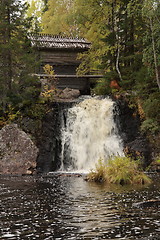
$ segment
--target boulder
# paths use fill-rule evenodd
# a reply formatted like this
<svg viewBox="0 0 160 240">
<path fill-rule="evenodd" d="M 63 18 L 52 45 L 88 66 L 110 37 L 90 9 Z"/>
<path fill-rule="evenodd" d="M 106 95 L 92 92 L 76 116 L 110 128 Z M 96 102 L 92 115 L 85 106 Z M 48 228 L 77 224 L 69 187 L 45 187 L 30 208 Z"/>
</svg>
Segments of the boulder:
<svg viewBox="0 0 160 240">
<path fill-rule="evenodd" d="M 60 97 L 64 99 L 74 99 L 79 97 L 80 95 L 80 91 L 79 90 L 68 88 L 66 88 L 61 92 Z"/>
<path fill-rule="evenodd" d="M 30 137 L 15 124 L 11 124 L 4 126 L 0 131 L 0 174 L 31 174 L 35 171 L 36 165 L 36 160 L 38 152 L 38 149 L 33 142 Z"/>
</svg>

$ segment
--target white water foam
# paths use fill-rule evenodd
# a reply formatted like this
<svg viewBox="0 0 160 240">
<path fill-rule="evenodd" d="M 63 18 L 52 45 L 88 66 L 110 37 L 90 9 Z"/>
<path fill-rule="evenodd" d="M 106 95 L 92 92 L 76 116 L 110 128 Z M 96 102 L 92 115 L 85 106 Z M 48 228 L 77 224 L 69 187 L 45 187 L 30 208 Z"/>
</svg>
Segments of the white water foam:
<svg viewBox="0 0 160 240">
<path fill-rule="evenodd" d="M 66 126 L 62 130 L 62 163 L 61 170 L 76 170 L 81 172 L 88 171 L 95 168 L 95 165 L 100 158 L 105 161 L 109 158 L 116 155 L 122 156 L 124 155 L 123 150 L 122 142 L 120 138 L 117 134 L 116 127 L 113 116 L 114 102 L 110 99 L 101 99 L 91 98 L 83 101 L 69 109 L 67 115 Z M 69 168 L 65 169 L 63 162 L 64 162 L 65 155 L 64 152 L 68 151 L 70 156 L 71 162 Z M 66 151 L 65 147 L 66 144 L 68 146 Z"/>
</svg>

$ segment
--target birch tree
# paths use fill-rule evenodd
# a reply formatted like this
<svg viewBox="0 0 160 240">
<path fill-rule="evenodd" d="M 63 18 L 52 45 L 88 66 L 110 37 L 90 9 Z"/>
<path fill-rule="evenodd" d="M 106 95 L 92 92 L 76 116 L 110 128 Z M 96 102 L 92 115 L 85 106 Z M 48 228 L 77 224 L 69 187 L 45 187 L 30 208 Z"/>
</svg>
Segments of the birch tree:
<svg viewBox="0 0 160 240">
<path fill-rule="evenodd" d="M 145 38 L 146 44 L 147 45 L 145 49 L 144 50 L 144 62 L 146 63 L 148 62 L 151 68 L 153 67 L 155 72 L 155 76 L 158 88 L 159 88 L 160 91 L 160 34 L 159 36 L 160 30 L 160 3 L 159 1 L 151 0 L 145 0 L 144 5 L 143 11 L 144 17 L 147 27 L 147 38 Z M 150 41 L 151 43 L 151 44 L 149 43 Z M 150 39 L 151 41 L 148 40 Z"/>
</svg>

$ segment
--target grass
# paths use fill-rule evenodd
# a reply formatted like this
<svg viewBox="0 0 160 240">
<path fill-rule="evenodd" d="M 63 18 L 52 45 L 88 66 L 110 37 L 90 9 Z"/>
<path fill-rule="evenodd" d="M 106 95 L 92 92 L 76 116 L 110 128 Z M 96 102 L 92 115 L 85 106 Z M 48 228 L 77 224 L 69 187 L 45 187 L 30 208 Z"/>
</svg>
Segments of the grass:
<svg viewBox="0 0 160 240">
<path fill-rule="evenodd" d="M 103 160 L 99 160 L 97 164 L 96 165 L 96 169 L 91 171 L 88 175 L 87 178 L 88 181 L 101 182 L 105 182 L 115 184 L 125 185 L 126 184 L 146 184 L 151 183 L 151 179 L 141 170 L 140 169 L 139 164 L 135 161 L 128 157 L 119 157 L 119 156 L 108 160 L 108 163 L 106 164 L 103 163 Z"/>
<path fill-rule="evenodd" d="M 160 164 L 160 156 L 157 156 L 156 160 L 155 160 L 157 164 Z"/>
</svg>

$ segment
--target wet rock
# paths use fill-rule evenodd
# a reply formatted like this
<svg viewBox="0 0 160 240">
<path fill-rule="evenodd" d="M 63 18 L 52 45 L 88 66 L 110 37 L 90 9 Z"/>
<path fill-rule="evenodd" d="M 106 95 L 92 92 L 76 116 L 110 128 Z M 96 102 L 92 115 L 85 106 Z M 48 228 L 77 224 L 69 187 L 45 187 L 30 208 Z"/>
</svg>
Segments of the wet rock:
<svg viewBox="0 0 160 240">
<path fill-rule="evenodd" d="M 18 128 L 19 127 L 15 124 L 9 124 L 11 125 L 7 125 L 1 129 L 0 134 L 0 174 L 33 174 L 33 172 L 35 172 L 37 153 L 38 153 L 38 149 L 34 144 L 30 138 L 25 132 Z"/>
<path fill-rule="evenodd" d="M 154 161 L 150 164 L 149 168 L 149 172 L 160 172 L 160 162 Z"/>
<path fill-rule="evenodd" d="M 148 142 L 146 138 L 142 136 L 138 136 L 134 141 L 127 143 L 125 148 L 124 151 L 127 155 L 132 156 L 132 158 L 137 159 L 139 159 L 144 167 L 144 168 L 148 166 L 150 164 L 151 160 L 151 150 Z"/>
<path fill-rule="evenodd" d="M 160 207 L 160 200 L 156 199 L 151 199 L 151 200 L 135 203 L 134 202 L 132 206 L 134 207 L 141 208 L 143 208 L 156 207 Z"/>
<path fill-rule="evenodd" d="M 58 174 L 57 175 L 57 176 L 62 177 L 82 177 L 82 174 L 78 173 L 60 173 Z"/>
<path fill-rule="evenodd" d="M 61 134 L 62 122 L 63 120 L 65 124 L 66 119 L 66 115 L 67 109 L 73 105 L 75 103 L 69 102 L 55 102 L 50 110 L 45 116 L 43 120 L 42 127 L 41 140 L 39 146 L 39 153 L 37 159 L 37 169 L 38 173 L 47 173 L 53 171 L 55 171 L 59 169 L 61 165 Z"/>
<path fill-rule="evenodd" d="M 140 125 L 141 123 L 140 118 L 136 113 L 135 115 L 135 110 L 134 108 L 130 108 L 129 103 L 125 100 L 126 99 L 122 97 L 116 100 L 116 107 L 114 117 L 115 115 L 115 120 L 117 124 L 118 129 L 122 139 L 125 144 L 133 141 L 137 138 L 139 134 Z"/>
<path fill-rule="evenodd" d="M 151 154 L 152 150 L 148 141 L 145 135 L 140 132 L 141 121 L 139 116 L 135 109 L 130 107 L 128 102 L 125 100 L 126 99 L 122 97 L 116 100 L 117 107 L 115 113 L 115 120 L 117 124 L 118 128 L 119 135 L 120 135 L 123 141 L 124 145 L 124 153 L 130 156 L 134 159 L 139 159 L 141 162 L 144 169 L 151 163 Z"/>
<path fill-rule="evenodd" d="M 58 172 L 51 172 L 41 175 L 45 178 L 53 178 L 54 176 L 59 177 L 69 177 L 69 178 L 73 177 L 78 178 L 83 177 L 83 180 L 86 175 L 87 174 L 82 173 L 72 172 L 60 172 L 56 171 Z"/>
</svg>

